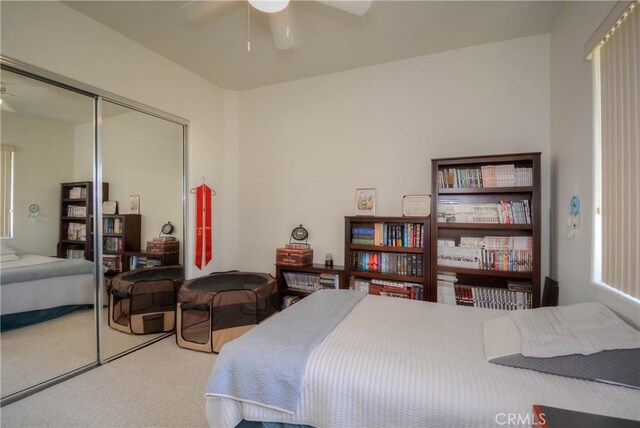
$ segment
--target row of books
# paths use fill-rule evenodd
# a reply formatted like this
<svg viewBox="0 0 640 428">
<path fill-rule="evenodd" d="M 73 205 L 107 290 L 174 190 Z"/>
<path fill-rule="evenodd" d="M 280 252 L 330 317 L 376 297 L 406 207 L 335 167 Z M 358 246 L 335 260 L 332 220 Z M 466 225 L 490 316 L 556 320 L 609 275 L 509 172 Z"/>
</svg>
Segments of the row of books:
<svg viewBox="0 0 640 428">
<path fill-rule="evenodd" d="M 123 240 L 122 238 L 114 237 L 104 237 L 103 240 L 103 251 L 115 252 L 120 251 L 123 249 Z"/>
<path fill-rule="evenodd" d="M 102 255 L 102 263 L 104 267 L 107 272 L 122 272 L 122 260 L 121 256 L 117 255 Z"/>
<path fill-rule="evenodd" d="M 105 217 L 103 220 L 103 234 L 117 234 L 122 233 L 122 222 L 120 218 L 116 218 Z"/>
<path fill-rule="evenodd" d="M 313 292 L 322 289 L 339 289 L 339 275 L 335 274 L 322 273 L 322 274 L 313 273 L 291 272 L 284 272 L 283 274 L 288 288 L 297 290 Z"/>
<path fill-rule="evenodd" d="M 443 247 L 438 250 L 438 258 L 437 262 L 439 266 L 446 266 L 473 269 L 502 271 L 517 272 L 531 272 L 533 268 L 533 254 L 531 250 L 503 250 L 479 248 L 466 248 L 465 247 Z"/>
<path fill-rule="evenodd" d="M 83 249 L 76 249 L 68 248 L 70 249 L 66 249 L 65 257 L 68 259 L 82 259 L 85 257 L 84 254 L 85 253 Z"/>
<path fill-rule="evenodd" d="M 154 267 L 163 265 L 161 259 L 157 258 L 148 257 L 140 256 L 131 256 L 129 259 L 129 267 L 131 270 L 143 268 L 147 268 Z"/>
<path fill-rule="evenodd" d="M 365 279 L 352 277 L 350 287 L 351 289 L 369 294 L 391 297 L 395 297 L 416 300 L 423 300 L 423 288 L 421 284 L 406 282 L 393 281 L 378 279 Z"/>
<path fill-rule="evenodd" d="M 441 199 L 438 201 L 437 222 L 470 223 L 509 224 L 531 224 L 531 213 L 529 200 L 513 201 L 501 201 L 497 203 L 467 204 L 460 204 L 457 200 Z"/>
<path fill-rule="evenodd" d="M 485 165 L 479 168 L 445 168 L 438 171 L 438 178 L 439 188 L 482 188 L 505 187 L 521 187 L 533 185 L 533 172 L 532 168 L 518 168 L 513 164 L 502 164 L 500 165 Z"/>
<path fill-rule="evenodd" d="M 486 236 L 482 237 L 470 236 L 461 236 L 459 247 L 472 248 L 501 249 L 526 250 L 533 250 L 533 236 Z M 438 248 L 443 247 L 452 247 L 456 245 L 455 241 L 451 239 L 438 239 Z"/>
<path fill-rule="evenodd" d="M 86 217 L 86 206 L 71 205 L 67 205 L 67 216 L 70 217 Z"/>
<path fill-rule="evenodd" d="M 286 309 L 300 300 L 300 296 L 295 296 L 287 295 L 283 297 L 282 310 Z"/>
<path fill-rule="evenodd" d="M 455 274 L 446 272 L 438 272 L 437 291 L 437 299 L 438 303 L 494 309 L 513 310 L 520 310 L 532 308 L 532 285 L 529 283 L 507 283 L 507 288 L 498 288 L 464 285 L 457 284 L 457 279 Z"/>
<path fill-rule="evenodd" d="M 85 187 L 72 187 L 69 191 L 69 198 L 72 199 L 82 199 L 86 198 L 86 194 L 87 188 Z"/>
<path fill-rule="evenodd" d="M 356 225 L 352 226 L 351 234 L 352 238 L 351 240 L 352 244 L 373 245 L 412 248 L 421 248 L 424 244 L 424 235 L 423 224 L 417 223 L 383 223 L 363 224 L 361 223 Z"/>
<path fill-rule="evenodd" d="M 77 241 L 86 241 L 86 225 L 83 223 L 79 223 L 71 222 L 67 224 L 67 239 Z"/>
<path fill-rule="evenodd" d="M 397 275 L 412 276 L 418 277 L 423 276 L 423 263 L 422 254 L 388 253 L 382 252 L 352 251 L 351 256 L 351 268 L 355 270 L 377 272 Z"/>
</svg>

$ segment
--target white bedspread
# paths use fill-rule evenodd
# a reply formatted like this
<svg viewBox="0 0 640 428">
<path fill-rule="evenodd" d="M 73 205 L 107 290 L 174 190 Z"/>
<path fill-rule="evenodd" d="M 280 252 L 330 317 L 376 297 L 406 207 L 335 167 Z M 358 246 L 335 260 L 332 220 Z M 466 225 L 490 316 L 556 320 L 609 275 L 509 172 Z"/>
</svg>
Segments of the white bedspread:
<svg viewBox="0 0 640 428">
<path fill-rule="evenodd" d="M 486 361 L 483 348 L 482 321 L 506 314 L 500 311 L 412 301 L 368 295 L 313 352 L 306 369 L 300 403 L 295 413 L 291 415 L 247 403 L 241 404 L 231 399 L 212 397 L 207 398 L 207 416 L 211 427 L 234 427 L 241 419 L 304 424 L 322 427 L 467 427 L 504 426 L 508 413 L 518 413 L 523 418 L 530 417 L 532 403 L 581 411 L 640 420 L 640 391 L 491 364 Z"/>
</svg>

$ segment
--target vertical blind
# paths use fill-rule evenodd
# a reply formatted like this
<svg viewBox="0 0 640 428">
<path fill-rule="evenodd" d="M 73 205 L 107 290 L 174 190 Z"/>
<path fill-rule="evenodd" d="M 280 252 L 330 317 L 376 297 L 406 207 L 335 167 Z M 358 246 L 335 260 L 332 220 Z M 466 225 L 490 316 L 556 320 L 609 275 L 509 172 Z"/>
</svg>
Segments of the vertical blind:
<svg viewBox="0 0 640 428">
<path fill-rule="evenodd" d="M 640 71 L 640 6 L 630 8 L 601 45 L 594 59 L 599 60 L 600 82 L 600 161 L 601 169 L 600 184 L 602 232 L 601 267 L 602 282 L 630 296 L 640 299 L 640 146 L 639 142 L 640 102 L 639 85 Z"/>
<path fill-rule="evenodd" d="M 0 237 L 11 237 L 11 225 L 12 217 L 11 213 L 12 207 L 12 189 L 13 185 L 12 180 L 13 176 L 12 167 L 12 162 L 14 149 L 11 146 L 1 145 L 0 156 L 0 177 L 2 181 L 2 185 L 0 187 Z"/>
</svg>

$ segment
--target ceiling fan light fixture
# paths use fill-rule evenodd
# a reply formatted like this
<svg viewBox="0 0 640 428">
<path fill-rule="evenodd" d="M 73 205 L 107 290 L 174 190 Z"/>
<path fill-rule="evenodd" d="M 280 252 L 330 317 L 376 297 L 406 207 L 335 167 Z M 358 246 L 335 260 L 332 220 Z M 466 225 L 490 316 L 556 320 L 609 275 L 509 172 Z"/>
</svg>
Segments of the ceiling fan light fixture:
<svg viewBox="0 0 640 428">
<path fill-rule="evenodd" d="M 251 5 L 256 9 L 262 12 L 269 13 L 276 13 L 281 11 L 285 9 L 289 4 L 289 0 L 248 0 Z"/>
</svg>

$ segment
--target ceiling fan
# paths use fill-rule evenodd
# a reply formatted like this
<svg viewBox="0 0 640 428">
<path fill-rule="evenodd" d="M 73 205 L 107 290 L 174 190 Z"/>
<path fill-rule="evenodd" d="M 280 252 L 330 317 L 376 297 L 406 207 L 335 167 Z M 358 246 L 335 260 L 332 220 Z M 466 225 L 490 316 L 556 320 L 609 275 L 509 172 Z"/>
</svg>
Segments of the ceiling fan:
<svg viewBox="0 0 640 428">
<path fill-rule="evenodd" d="M 279 50 L 287 50 L 296 46 L 294 33 L 291 29 L 295 20 L 292 7 L 293 0 L 247 0 L 243 1 L 231 0 L 193 0 L 181 6 L 185 13 L 188 20 L 194 22 L 202 22 L 211 21 L 232 7 L 247 7 L 249 12 L 252 9 L 268 17 L 270 27 L 274 45 Z M 372 0 L 314 0 L 317 2 L 353 15 L 362 16 L 366 14 L 372 5 Z M 250 50 L 250 39 L 246 47 Z"/>
<path fill-rule="evenodd" d="M 8 95 L 14 96 L 10 94 L 7 94 L 7 88 L 4 83 L 0 82 L 0 108 L 5 111 L 13 113 L 15 113 L 15 109 L 13 109 L 5 99 Z"/>
</svg>

